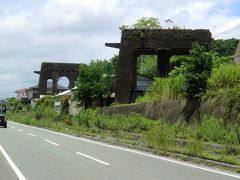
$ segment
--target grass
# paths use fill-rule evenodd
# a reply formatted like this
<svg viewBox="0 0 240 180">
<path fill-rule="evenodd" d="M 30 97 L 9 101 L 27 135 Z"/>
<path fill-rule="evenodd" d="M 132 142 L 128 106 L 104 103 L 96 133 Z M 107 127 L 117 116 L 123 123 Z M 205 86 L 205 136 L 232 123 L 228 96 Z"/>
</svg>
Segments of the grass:
<svg viewBox="0 0 240 180">
<path fill-rule="evenodd" d="M 209 77 L 208 84 L 208 89 L 212 90 L 225 89 L 233 88 L 240 84 L 240 65 L 230 64 L 226 65 L 222 65 L 218 67 L 220 68 L 214 68 L 210 78 Z"/>
<path fill-rule="evenodd" d="M 156 101 L 160 101 L 170 99 L 177 99 L 181 97 L 183 97 L 182 90 L 182 89 L 185 85 L 185 79 L 183 75 L 178 75 L 178 76 L 167 78 L 155 78 L 155 80 L 153 84 L 150 88 L 146 95 L 137 99 L 137 102 L 143 102 Z"/>
<path fill-rule="evenodd" d="M 211 75 L 208 79 L 208 84 L 206 92 L 205 97 L 208 98 L 219 96 L 223 97 L 226 101 L 232 96 L 232 93 L 239 94 L 240 84 L 240 65 L 230 64 L 223 64 L 218 66 L 213 69 Z M 181 99 L 186 96 L 185 91 L 186 84 L 184 76 L 180 73 L 176 75 L 168 78 L 156 78 L 153 84 L 150 88 L 148 92 L 144 96 L 137 99 L 137 102 L 149 102 L 156 101 L 158 102 L 170 99 Z"/>
</svg>

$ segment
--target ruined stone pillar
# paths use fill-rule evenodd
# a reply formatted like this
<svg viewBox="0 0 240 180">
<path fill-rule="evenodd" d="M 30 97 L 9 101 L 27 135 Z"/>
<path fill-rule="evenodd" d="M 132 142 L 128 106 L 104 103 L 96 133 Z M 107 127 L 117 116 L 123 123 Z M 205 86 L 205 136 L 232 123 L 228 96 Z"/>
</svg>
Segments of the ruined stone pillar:
<svg viewBox="0 0 240 180">
<path fill-rule="evenodd" d="M 75 83 L 74 79 L 69 79 L 69 87 L 67 88 L 71 89 L 74 88 L 75 84 Z M 77 79 L 76 77 L 75 79 Z"/>
<path fill-rule="evenodd" d="M 157 63 L 157 72 L 160 77 L 167 77 L 169 73 L 170 69 L 170 62 L 171 54 L 169 49 L 161 49 L 157 51 L 157 58 L 158 56 Z"/>
<path fill-rule="evenodd" d="M 38 97 L 41 95 L 45 95 L 47 90 L 47 78 L 43 78 L 45 77 L 40 75 L 38 87 Z"/>
<path fill-rule="evenodd" d="M 139 55 L 136 53 L 132 53 L 132 65 L 130 71 L 131 69 L 131 75 L 130 73 L 131 79 L 131 89 L 135 89 L 137 85 L 137 59 Z"/>
<path fill-rule="evenodd" d="M 53 82 L 52 87 L 52 94 L 55 95 L 57 94 L 58 86 L 58 77 L 55 75 L 53 78 L 52 84 Z"/>
<path fill-rule="evenodd" d="M 115 86 L 116 94 L 116 101 L 119 103 L 128 103 L 130 102 L 131 90 L 133 82 L 130 80 L 134 79 L 133 71 L 132 66 L 133 68 L 133 58 L 132 51 L 126 48 L 127 49 L 121 49 L 119 55 L 120 58 L 119 59 L 117 67 L 116 80 Z"/>
</svg>

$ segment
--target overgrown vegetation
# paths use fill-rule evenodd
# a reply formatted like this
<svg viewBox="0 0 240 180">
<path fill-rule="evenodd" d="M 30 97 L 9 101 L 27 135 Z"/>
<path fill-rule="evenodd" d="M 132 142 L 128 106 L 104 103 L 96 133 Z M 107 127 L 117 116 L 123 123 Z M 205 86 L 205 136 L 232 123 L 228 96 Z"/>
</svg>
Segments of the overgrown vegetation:
<svg viewBox="0 0 240 180">
<path fill-rule="evenodd" d="M 191 50 L 190 51 L 190 57 L 188 61 L 184 64 L 185 66 L 185 72 L 182 74 L 185 76 L 186 84 L 185 90 L 186 92 L 187 98 L 191 98 L 202 97 L 204 94 L 206 90 L 208 77 L 210 76 L 212 68 L 212 58 L 210 54 L 206 53 L 204 47 L 197 44 L 193 44 L 193 46 Z"/>
<path fill-rule="evenodd" d="M 88 65 L 82 64 L 80 66 L 80 75 L 78 79 L 76 98 L 80 101 L 81 101 L 85 108 L 93 107 L 94 102 L 97 106 L 101 106 L 105 105 L 113 92 L 114 86 L 113 82 L 115 75 L 115 61 L 114 61 L 117 57 L 113 58 L 109 61 L 106 60 L 102 61 L 99 60 L 95 61 L 90 61 L 92 62 Z"/>
<path fill-rule="evenodd" d="M 184 96 L 183 91 L 183 87 L 186 85 L 185 78 L 183 75 L 178 75 L 178 76 L 166 78 L 155 78 L 155 80 L 153 84 L 150 88 L 146 95 L 137 99 L 137 102 L 141 102 L 158 101 L 158 102 L 163 100 L 172 99 L 178 99 Z"/>
<path fill-rule="evenodd" d="M 170 74 L 168 78 L 156 78 L 153 84 L 148 91 L 145 96 L 140 98 L 137 102 L 152 101 L 159 101 L 167 99 L 176 99 L 184 97 L 190 98 L 194 98 L 203 96 L 207 88 L 208 77 L 210 76 L 212 68 L 212 58 L 211 54 L 205 52 L 204 48 L 198 44 L 194 44 L 189 57 L 183 57 L 182 55 L 178 61 L 176 57 L 172 62 L 176 65 Z"/>
<path fill-rule="evenodd" d="M 228 56 L 233 56 L 236 50 L 238 44 L 238 40 L 236 39 L 228 39 L 226 40 L 220 39 L 216 40 L 213 40 L 212 43 L 211 48 L 213 51 L 218 53 L 220 57 L 221 56 L 225 57 Z"/>
<path fill-rule="evenodd" d="M 159 20 L 156 18 L 152 17 L 146 18 L 148 17 L 143 17 L 141 18 L 135 23 L 131 26 L 126 25 L 122 25 L 118 28 L 122 31 L 124 31 L 126 29 L 161 29 L 161 26 Z"/>
</svg>

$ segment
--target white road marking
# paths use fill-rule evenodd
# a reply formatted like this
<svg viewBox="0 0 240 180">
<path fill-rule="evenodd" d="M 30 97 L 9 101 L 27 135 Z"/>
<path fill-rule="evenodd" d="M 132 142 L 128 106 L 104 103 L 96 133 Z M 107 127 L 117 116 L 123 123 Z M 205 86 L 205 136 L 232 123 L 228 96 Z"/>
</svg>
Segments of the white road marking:
<svg viewBox="0 0 240 180">
<path fill-rule="evenodd" d="M 109 165 L 111 164 L 105 162 L 92 157 L 82 153 L 78 152 L 76 152 L 77 154 L 85 157 L 100 163 L 108 166 Z"/>
<path fill-rule="evenodd" d="M 18 131 L 23 132 L 25 132 L 23 130 L 19 129 L 18 130 Z"/>
<path fill-rule="evenodd" d="M 77 137 L 62 133 L 56 132 L 49 130 L 41 128 L 31 126 L 13 122 L 14 123 L 27 127 L 40 130 L 54 134 L 60 135 L 65 137 L 91 143 L 100 145 L 111 148 L 120 150 L 137 154 L 153 158 L 158 159 L 169 162 L 197 169 L 223 175 L 240 179 L 240 175 L 228 172 L 221 171 L 214 169 L 192 164 L 185 162 L 175 160 L 168 158 L 162 157 L 139 151 L 117 146 L 107 144 L 100 142 L 95 141 L 84 138 Z"/>
<path fill-rule="evenodd" d="M 14 163 L 3 148 L 2 147 L 0 144 L 0 150 L 4 156 L 6 160 L 7 160 L 9 164 L 12 168 L 16 174 L 18 176 L 19 180 L 26 180 L 26 179 Z"/>
<path fill-rule="evenodd" d="M 57 146 L 59 146 L 59 144 L 53 142 L 48 140 L 44 140 L 44 141 L 54 145 Z"/>
<path fill-rule="evenodd" d="M 16 128 L 12 126 L 11 128 L 13 129 Z"/>
<path fill-rule="evenodd" d="M 28 135 L 35 137 L 37 136 L 31 133 L 28 133 Z"/>
</svg>

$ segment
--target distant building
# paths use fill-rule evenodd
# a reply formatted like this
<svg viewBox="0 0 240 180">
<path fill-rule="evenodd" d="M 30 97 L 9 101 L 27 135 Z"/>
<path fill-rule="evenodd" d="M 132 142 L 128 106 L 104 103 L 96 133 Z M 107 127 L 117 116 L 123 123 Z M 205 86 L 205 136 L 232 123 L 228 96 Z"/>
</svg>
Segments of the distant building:
<svg viewBox="0 0 240 180">
<path fill-rule="evenodd" d="M 236 50 L 234 57 L 234 60 L 235 64 L 240 64 L 240 40 Z"/>
<path fill-rule="evenodd" d="M 16 99 L 19 100 L 26 99 L 31 100 L 37 98 L 38 98 L 38 85 L 34 85 L 36 86 L 33 86 L 29 88 L 22 89 L 15 91 L 16 95 Z M 52 82 L 47 82 L 47 94 L 45 95 L 52 95 Z M 58 85 L 57 92 L 60 93 L 66 91 L 68 88 L 61 85 Z"/>
<path fill-rule="evenodd" d="M 22 89 L 15 91 L 16 95 L 16 99 L 19 100 L 27 98 L 27 90 L 29 89 L 25 88 L 23 89 Z"/>
</svg>

